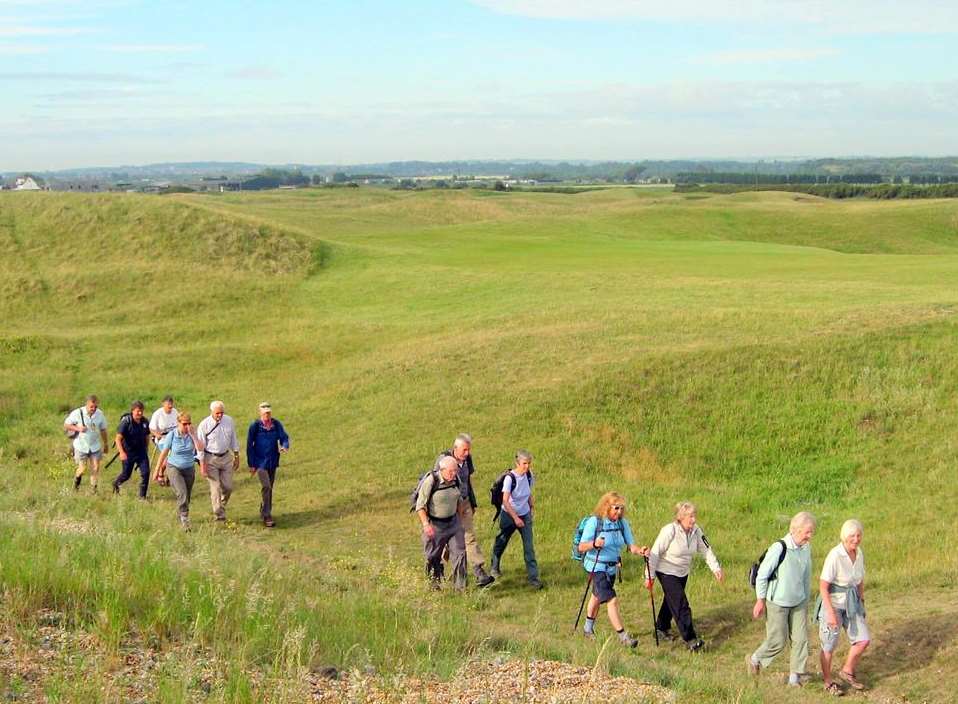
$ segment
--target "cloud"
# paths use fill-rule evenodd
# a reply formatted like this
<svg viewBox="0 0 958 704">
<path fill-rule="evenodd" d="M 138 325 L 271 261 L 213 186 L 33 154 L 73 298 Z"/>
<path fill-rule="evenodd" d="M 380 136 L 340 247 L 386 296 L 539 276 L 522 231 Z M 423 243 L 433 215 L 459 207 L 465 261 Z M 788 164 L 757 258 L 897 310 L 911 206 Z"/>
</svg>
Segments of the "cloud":
<svg viewBox="0 0 958 704">
<path fill-rule="evenodd" d="M 265 66 L 246 66 L 230 71 L 225 74 L 227 78 L 251 81 L 262 81 L 273 80 L 281 77 L 281 74 L 273 68 Z"/>
<path fill-rule="evenodd" d="M 14 38 L 19 37 L 76 36 L 90 33 L 95 31 L 89 28 L 75 28 L 59 27 L 35 25 L 14 25 L 0 25 L 0 37 Z"/>
<path fill-rule="evenodd" d="M 0 44 L 0 55 L 35 55 L 48 53 L 51 48 L 44 46 L 16 45 L 6 44 Z"/>
<path fill-rule="evenodd" d="M 712 52 L 694 57 L 691 62 L 702 64 L 759 64 L 785 62 L 804 62 L 833 57 L 842 53 L 836 49 L 826 48 L 812 48 L 808 49 L 794 48 L 778 48 L 776 49 L 747 49 Z"/>
<path fill-rule="evenodd" d="M 175 54 L 191 53 L 205 49 L 205 45 L 193 44 L 184 45 L 172 44 L 110 44 L 98 48 L 106 51 L 118 53 L 152 53 Z"/>
<path fill-rule="evenodd" d="M 93 82 L 120 83 L 149 83 L 157 81 L 130 74 L 112 73 L 98 73 L 94 72 L 86 73 L 56 72 L 0 72 L 0 81 L 37 81 L 76 82 L 86 83 Z"/>
<path fill-rule="evenodd" d="M 475 4 L 499 13 L 544 19 L 573 20 L 634 20 L 639 21 L 724 24 L 728 25 L 755 24 L 815 26 L 827 33 L 848 34 L 893 33 L 934 33 L 949 34 L 958 32 L 958 4 L 936 0 L 912 0 L 906 4 L 898 0 L 748 0 L 689 0 L 679 3 L 664 3 L 659 0 L 605 0 L 599 3 L 587 3 L 580 0 L 470 0 Z"/>
</svg>

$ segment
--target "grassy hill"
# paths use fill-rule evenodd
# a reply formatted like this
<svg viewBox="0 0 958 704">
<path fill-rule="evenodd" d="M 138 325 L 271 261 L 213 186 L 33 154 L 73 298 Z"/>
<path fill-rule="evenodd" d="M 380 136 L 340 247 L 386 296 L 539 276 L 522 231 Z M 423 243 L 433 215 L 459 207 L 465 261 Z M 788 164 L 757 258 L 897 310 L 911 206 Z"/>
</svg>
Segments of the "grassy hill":
<svg viewBox="0 0 958 704">
<path fill-rule="evenodd" d="M 1 622 L 22 664 L 44 648 L 52 627 L 68 639 L 30 678 L 0 665 L 6 689 L 64 702 L 125 701 L 146 686 L 149 701 L 300 701 L 303 669 L 325 666 L 448 676 L 466 657 L 551 657 L 665 684 L 683 701 L 816 701 L 819 685 L 785 693 L 772 675 L 755 684 L 742 673 L 741 660 L 765 633 L 750 617 L 746 568 L 802 508 L 821 519 L 813 547 L 817 569 L 848 516 L 863 520 L 874 646 L 861 668 L 883 701 L 946 701 L 955 687 L 958 625 L 955 483 L 958 275 L 958 204 L 951 202 L 836 202 L 781 192 L 707 196 L 617 188 L 578 194 L 378 191 L 341 189 L 159 198 L 124 195 L 0 194 L 0 286 L 0 522 Z M 153 486 L 151 503 L 72 492 L 61 419 L 88 392 L 98 393 L 112 427 L 134 397 L 154 407 L 167 392 L 198 418 L 215 397 L 243 424 L 267 398 L 294 439 L 276 487 L 276 529 L 266 532 L 257 522 L 258 484 L 244 476 L 230 505 L 233 529 L 178 534 L 169 490 Z M 568 558 L 571 529 L 610 488 L 628 496 L 630 520 L 644 543 L 651 541 L 678 499 L 692 500 L 730 578 L 718 586 L 700 563 L 690 580 L 690 600 L 709 652 L 699 657 L 650 644 L 647 594 L 639 587 L 639 562 L 627 563 L 622 591 L 627 624 L 644 636 L 635 656 L 569 636 L 584 579 Z M 521 446 L 534 452 L 537 489 L 536 541 L 547 592 L 526 591 L 518 546 L 506 552 L 504 579 L 489 592 L 433 595 L 423 585 L 416 522 L 406 513 L 406 497 L 417 476 L 461 429 L 474 433 L 480 493 Z M 192 508 L 198 519 L 209 511 L 206 487 L 199 481 Z M 487 555 L 493 534 L 488 507 L 478 515 Z M 152 652 L 150 667 L 123 665 Z"/>
</svg>

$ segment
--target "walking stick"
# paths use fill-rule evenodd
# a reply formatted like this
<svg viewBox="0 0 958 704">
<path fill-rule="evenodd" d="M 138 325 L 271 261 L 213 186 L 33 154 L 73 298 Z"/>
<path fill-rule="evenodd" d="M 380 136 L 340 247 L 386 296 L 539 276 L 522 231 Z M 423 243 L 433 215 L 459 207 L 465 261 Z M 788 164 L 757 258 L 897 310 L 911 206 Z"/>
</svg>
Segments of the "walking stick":
<svg viewBox="0 0 958 704">
<path fill-rule="evenodd" d="M 652 612 L 652 621 L 654 638 L 657 648 L 659 645 L 658 630 L 656 627 L 656 620 L 654 597 L 654 582 L 652 578 L 649 561 L 647 556 L 644 556 L 645 568 L 647 579 L 650 584 L 649 588 L 650 600 Z"/>
<path fill-rule="evenodd" d="M 598 563 L 598 559 L 600 548 L 595 548 L 596 552 L 595 558 L 592 570 L 590 572 L 580 605 L 575 623 L 573 627 L 573 632 L 577 631 L 578 624 L 580 620 L 588 593 L 594 577 L 594 573 Z M 598 534 L 596 538 L 598 540 Z"/>
<path fill-rule="evenodd" d="M 118 452 L 114 454 L 114 455 L 109 461 L 103 468 L 101 471 L 104 471 L 110 467 L 119 456 Z"/>
</svg>

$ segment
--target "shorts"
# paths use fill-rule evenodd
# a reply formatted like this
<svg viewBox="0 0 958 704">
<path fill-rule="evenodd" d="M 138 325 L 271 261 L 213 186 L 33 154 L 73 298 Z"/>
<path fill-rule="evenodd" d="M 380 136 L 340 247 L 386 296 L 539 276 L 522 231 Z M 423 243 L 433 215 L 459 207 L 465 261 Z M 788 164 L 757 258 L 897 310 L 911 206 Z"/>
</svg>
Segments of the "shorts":
<svg viewBox="0 0 958 704">
<path fill-rule="evenodd" d="M 603 571 L 597 571 L 593 574 L 592 585 L 592 592 L 598 598 L 600 605 L 614 599 L 617 595 L 614 589 L 614 585 L 616 574 Z"/>
<path fill-rule="evenodd" d="M 79 463 L 89 460 L 94 460 L 98 461 L 102 459 L 103 455 L 103 451 L 101 450 L 89 452 L 84 452 L 74 448 L 74 457 L 76 462 Z"/>
<path fill-rule="evenodd" d="M 844 629 L 848 634 L 849 642 L 853 644 L 870 640 L 870 634 L 863 614 L 850 618 L 845 610 L 841 608 L 835 608 L 834 610 L 839 622 L 838 628 L 832 629 L 827 624 L 823 610 L 820 616 L 819 633 L 822 650 L 826 652 L 833 652 L 838 643 L 840 632 Z"/>
</svg>

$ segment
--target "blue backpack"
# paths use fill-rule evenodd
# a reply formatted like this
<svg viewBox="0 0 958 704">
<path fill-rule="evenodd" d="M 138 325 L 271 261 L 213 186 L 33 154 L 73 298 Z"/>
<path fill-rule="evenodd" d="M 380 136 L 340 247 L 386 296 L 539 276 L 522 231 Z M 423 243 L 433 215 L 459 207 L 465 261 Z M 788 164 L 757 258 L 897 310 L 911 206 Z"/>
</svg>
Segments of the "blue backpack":
<svg viewBox="0 0 958 704">
<path fill-rule="evenodd" d="M 596 530 L 597 533 L 622 532 L 621 525 L 615 528 L 605 529 L 598 523 L 599 519 L 594 515 L 589 515 L 580 520 L 573 534 L 571 549 L 571 558 L 575 561 L 582 562 L 586 553 L 579 552 L 578 546 L 582 541 L 582 537 L 585 531 L 588 521 L 593 520 L 597 521 Z"/>
</svg>

